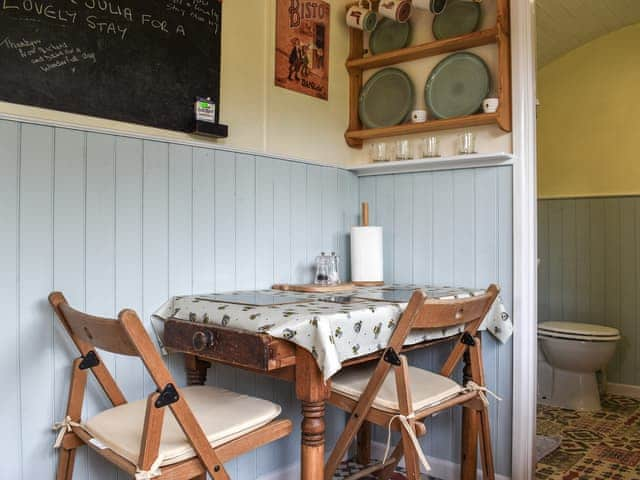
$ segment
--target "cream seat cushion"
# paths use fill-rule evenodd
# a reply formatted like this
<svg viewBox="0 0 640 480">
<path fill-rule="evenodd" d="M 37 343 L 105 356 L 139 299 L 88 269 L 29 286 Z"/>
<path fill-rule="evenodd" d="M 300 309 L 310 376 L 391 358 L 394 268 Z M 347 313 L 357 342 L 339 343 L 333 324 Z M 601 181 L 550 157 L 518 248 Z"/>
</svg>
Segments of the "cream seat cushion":
<svg viewBox="0 0 640 480">
<path fill-rule="evenodd" d="M 280 414 L 282 407 L 271 402 L 211 386 L 191 386 L 180 389 L 180 393 L 194 413 L 212 446 L 220 445 L 243 435 L 268 423 Z M 147 400 L 143 399 L 106 410 L 88 420 L 83 426 L 86 431 L 109 448 L 137 465 L 140 449 Z M 163 459 L 161 466 L 173 464 L 194 457 L 195 453 L 171 411 L 168 407 L 164 417 L 161 443 L 159 452 Z"/>
<path fill-rule="evenodd" d="M 433 406 L 457 395 L 463 391 L 463 387 L 453 380 L 438 374 L 415 367 L 409 366 L 409 384 L 412 397 L 413 407 L 416 412 L 425 408 Z M 368 384 L 375 368 L 375 364 L 370 366 L 349 367 L 337 373 L 332 379 L 332 390 L 354 400 L 358 400 Z M 399 407 L 394 372 L 391 368 L 373 403 L 373 407 L 390 413 L 399 412 Z"/>
</svg>

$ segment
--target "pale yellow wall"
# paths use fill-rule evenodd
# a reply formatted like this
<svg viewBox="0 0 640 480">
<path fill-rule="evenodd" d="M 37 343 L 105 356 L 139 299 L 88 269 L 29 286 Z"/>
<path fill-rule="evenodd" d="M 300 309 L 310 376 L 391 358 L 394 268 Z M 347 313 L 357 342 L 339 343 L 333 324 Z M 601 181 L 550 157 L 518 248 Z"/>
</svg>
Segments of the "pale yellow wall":
<svg viewBox="0 0 640 480">
<path fill-rule="evenodd" d="M 544 197 L 567 197 L 636 194 L 640 193 L 640 48 L 640 23 L 606 35 L 574 50 L 538 71 L 538 96 L 541 104 L 538 109 L 538 168 L 539 196 Z"/>
<path fill-rule="evenodd" d="M 351 157 L 357 158 L 359 154 L 346 146 L 343 136 L 348 117 L 347 92 L 347 76 L 344 64 L 347 54 L 347 29 L 342 18 L 347 0 L 331 0 L 332 14 L 330 45 L 330 75 L 329 102 L 274 87 L 275 0 L 226 0 L 223 7 L 223 21 L 221 95 L 221 122 L 230 125 L 230 135 L 227 139 L 211 141 L 217 144 L 260 152 L 282 155 L 324 163 L 342 165 L 349 163 Z M 0 113 L 32 118 L 65 122 L 82 127 L 106 128 L 130 133 L 154 135 L 169 139 L 202 141 L 202 137 L 120 122 L 0 102 Z"/>
</svg>

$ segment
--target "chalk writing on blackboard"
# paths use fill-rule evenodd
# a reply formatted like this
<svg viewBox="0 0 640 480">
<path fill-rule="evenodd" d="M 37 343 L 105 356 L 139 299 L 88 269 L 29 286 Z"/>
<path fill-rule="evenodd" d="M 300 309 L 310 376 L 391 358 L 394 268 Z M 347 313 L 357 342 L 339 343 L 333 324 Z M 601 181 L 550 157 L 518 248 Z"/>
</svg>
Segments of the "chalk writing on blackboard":
<svg viewBox="0 0 640 480">
<path fill-rule="evenodd" d="M 24 39 L 13 41 L 7 36 L 0 43 L 0 49 L 4 48 L 13 51 L 21 58 L 33 65 L 38 66 L 41 71 L 48 72 L 59 68 L 68 67 L 74 73 L 76 64 L 85 63 L 96 63 L 96 55 L 94 52 L 86 51 L 81 48 L 70 45 L 66 42 L 43 44 L 42 40 L 28 40 Z"/>
<path fill-rule="evenodd" d="M 0 0 L 0 100 L 150 125 L 175 130 L 194 131 L 193 102 L 198 96 L 211 97 L 214 103 L 219 104 L 220 88 L 221 26 L 221 0 Z"/>
<path fill-rule="evenodd" d="M 56 7 L 42 0 L 1 0 L 1 10 L 8 12 L 25 15 L 25 19 L 36 21 L 40 18 L 65 24 L 83 25 L 88 29 L 104 34 L 117 36 L 124 40 L 132 27 L 137 25 L 166 34 L 173 33 L 187 37 L 187 29 L 183 23 L 173 22 L 168 18 L 164 18 L 142 10 L 137 10 L 131 7 L 122 7 L 117 1 L 101 0 L 69 0 L 70 8 L 64 8 Z M 220 15 L 211 4 L 211 0 L 168 0 L 166 4 L 166 11 L 170 14 L 176 14 L 180 17 L 187 17 L 201 24 L 206 24 L 216 36 L 219 30 L 220 20 Z"/>
</svg>

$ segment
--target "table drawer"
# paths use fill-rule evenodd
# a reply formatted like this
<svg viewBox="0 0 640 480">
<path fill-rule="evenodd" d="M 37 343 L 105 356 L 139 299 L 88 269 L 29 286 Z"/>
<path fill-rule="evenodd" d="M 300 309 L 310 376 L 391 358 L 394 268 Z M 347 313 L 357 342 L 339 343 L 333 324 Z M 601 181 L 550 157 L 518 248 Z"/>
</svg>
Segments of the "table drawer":
<svg viewBox="0 0 640 480">
<path fill-rule="evenodd" d="M 281 366 L 282 357 L 288 355 L 283 350 L 283 342 L 268 335 L 215 325 L 205 324 L 174 319 L 170 319 L 165 322 L 164 343 L 169 350 L 174 350 L 225 363 L 261 370 L 270 370 Z M 292 345 L 290 355 L 296 356 Z"/>
</svg>

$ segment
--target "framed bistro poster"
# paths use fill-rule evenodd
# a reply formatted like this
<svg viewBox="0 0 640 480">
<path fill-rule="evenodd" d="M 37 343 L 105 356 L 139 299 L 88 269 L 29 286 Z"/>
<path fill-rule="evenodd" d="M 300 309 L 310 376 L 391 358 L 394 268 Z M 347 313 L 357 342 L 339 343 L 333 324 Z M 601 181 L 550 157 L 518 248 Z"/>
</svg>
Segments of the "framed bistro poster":
<svg viewBox="0 0 640 480">
<path fill-rule="evenodd" d="M 330 15 L 330 7 L 329 2 L 320 0 L 277 0 L 276 27 L 275 80 L 277 86 L 326 100 L 328 99 L 329 59 Z"/>
</svg>

